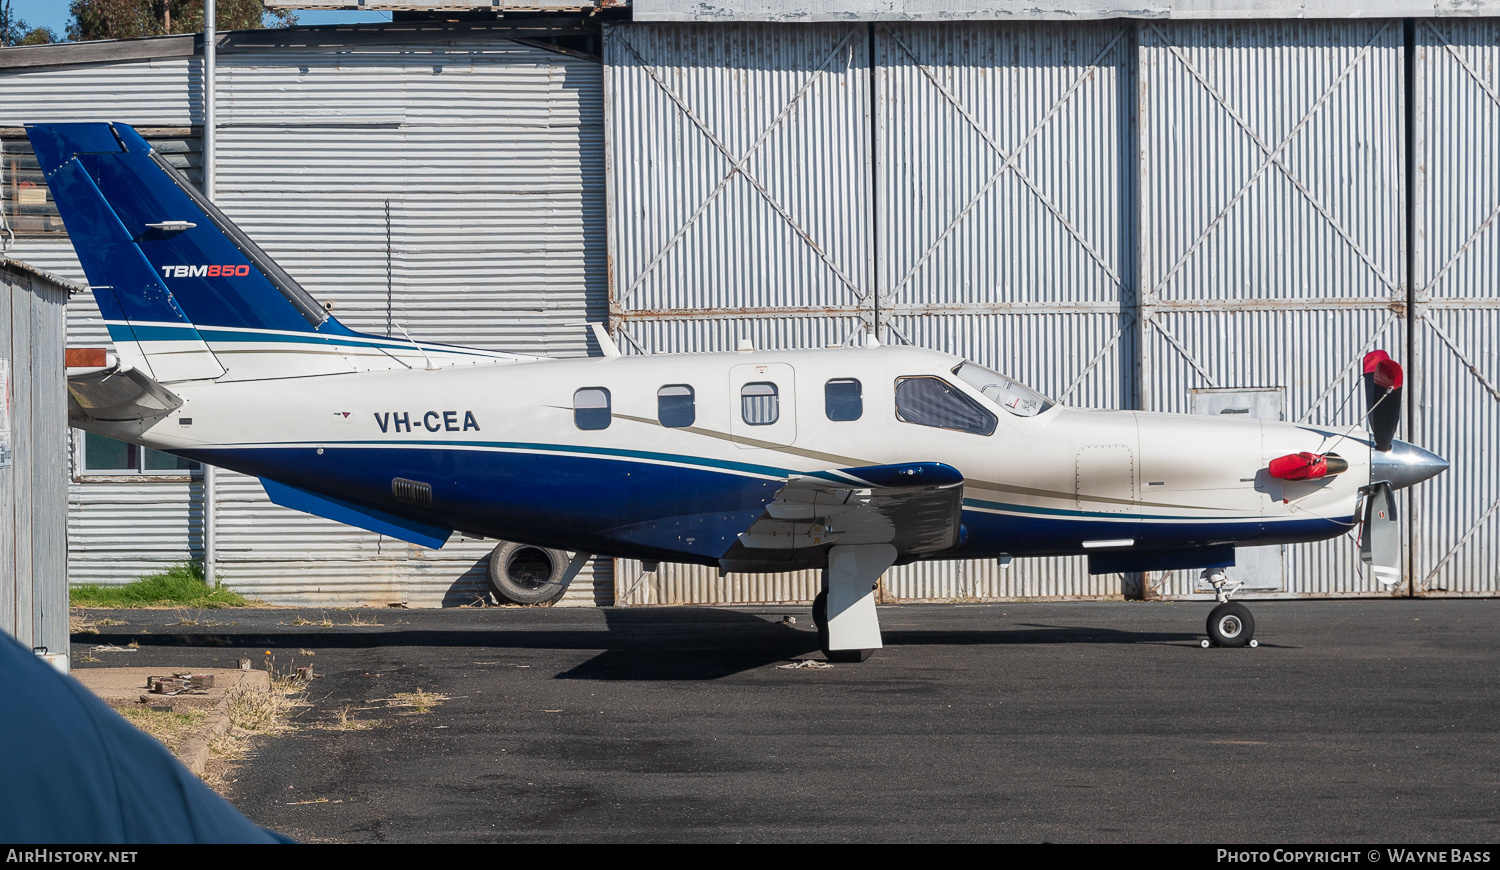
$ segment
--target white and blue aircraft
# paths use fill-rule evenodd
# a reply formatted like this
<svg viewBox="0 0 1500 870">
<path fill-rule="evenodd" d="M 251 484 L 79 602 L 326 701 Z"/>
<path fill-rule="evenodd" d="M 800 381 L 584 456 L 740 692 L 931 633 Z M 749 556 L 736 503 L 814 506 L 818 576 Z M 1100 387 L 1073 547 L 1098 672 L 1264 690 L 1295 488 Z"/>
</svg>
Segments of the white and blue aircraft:
<svg viewBox="0 0 1500 870">
<path fill-rule="evenodd" d="M 1384 583 L 1399 580 L 1401 551 L 1392 491 L 1435 476 L 1448 464 L 1428 451 L 1396 440 L 1403 373 L 1382 351 L 1366 357 L 1364 379 L 1372 438 L 1310 426 L 1244 419 L 1069 408 L 975 362 L 931 350 L 896 346 L 622 357 L 599 329 L 603 358 L 546 359 L 362 334 L 342 325 L 130 128 L 122 124 L 32 124 L 28 134 L 113 340 L 114 354 L 69 369 L 71 424 L 79 428 L 259 477 L 277 504 L 436 548 L 455 531 L 584 553 L 760 572 L 823 569 L 824 589 L 813 606 L 823 651 L 833 660 L 860 661 L 881 645 L 873 588 L 888 567 L 922 560 L 1087 554 L 1092 573 L 1204 568 L 1220 600 L 1207 620 L 1210 640 L 1225 647 L 1253 644 L 1254 622 L 1226 575 L 1237 547 L 1314 541 L 1344 534 L 1363 521 L 1362 558 Z"/>
</svg>

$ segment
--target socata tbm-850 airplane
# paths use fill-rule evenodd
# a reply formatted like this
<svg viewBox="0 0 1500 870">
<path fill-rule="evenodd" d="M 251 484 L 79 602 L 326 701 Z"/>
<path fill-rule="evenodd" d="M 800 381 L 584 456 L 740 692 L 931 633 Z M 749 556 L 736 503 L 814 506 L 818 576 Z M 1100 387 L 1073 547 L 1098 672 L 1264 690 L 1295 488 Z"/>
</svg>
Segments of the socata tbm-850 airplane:
<svg viewBox="0 0 1500 870">
<path fill-rule="evenodd" d="M 71 423 L 79 428 L 256 476 L 276 503 L 435 548 L 456 531 L 591 554 L 712 565 L 731 572 L 823 569 L 824 590 L 813 606 L 823 649 L 834 660 L 859 661 L 882 644 L 872 589 L 887 568 L 917 560 L 1087 554 L 1092 573 L 1204 568 L 1218 592 L 1207 633 L 1220 646 L 1253 644 L 1254 622 L 1225 575 L 1238 546 L 1314 541 L 1344 534 L 1363 518 L 1362 557 L 1382 582 L 1399 580 L 1401 551 L 1392 490 L 1430 478 L 1448 464 L 1425 450 L 1392 439 L 1399 422 L 1402 372 L 1382 351 L 1366 356 L 1364 380 L 1373 440 L 1309 426 L 1241 419 L 1068 408 L 980 365 L 943 353 L 903 346 L 621 357 L 599 329 L 604 358 L 551 360 L 361 334 L 342 325 L 125 124 L 35 124 L 27 130 L 118 354 L 69 373 Z"/>
</svg>

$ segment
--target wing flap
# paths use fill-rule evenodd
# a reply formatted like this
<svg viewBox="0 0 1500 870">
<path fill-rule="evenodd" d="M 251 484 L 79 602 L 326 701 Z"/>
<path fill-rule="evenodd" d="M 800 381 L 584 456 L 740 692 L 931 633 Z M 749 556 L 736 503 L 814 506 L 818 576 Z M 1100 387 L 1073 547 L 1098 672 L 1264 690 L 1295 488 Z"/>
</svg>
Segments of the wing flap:
<svg viewBox="0 0 1500 870">
<path fill-rule="evenodd" d="M 767 506 L 762 516 L 738 536 L 743 551 L 733 555 L 734 562 L 764 560 L 783 561 L 797 552 L 840 545 L 891 543 L 902 557 L 931 555 L 955 547 L 960 541 L 963 477 L 955 468 L 939 463 L 912 463 L 901 465 L 841 469 L 835 472 L 792 477 Z"/>
</svg>

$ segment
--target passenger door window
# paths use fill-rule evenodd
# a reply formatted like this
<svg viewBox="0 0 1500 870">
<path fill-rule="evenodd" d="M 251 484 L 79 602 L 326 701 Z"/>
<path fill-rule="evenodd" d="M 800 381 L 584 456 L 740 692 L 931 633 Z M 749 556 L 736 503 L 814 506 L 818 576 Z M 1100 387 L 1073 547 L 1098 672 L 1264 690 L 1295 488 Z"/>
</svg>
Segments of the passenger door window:
<svg viewBox="0 0 1500 870">
<path fill-rule="evenodd" d="M 744 423 L 753 426 L 766 426 L 775 424 L 780 418 L 778 387 L 773 383 L 765 382 L 757 382 L 744 385 L 741 390 L 741 413 Z"/>
<path fill-rule="evenodd" d="M 796 420 L 795 371 L 789 364 L 768 362 L 735 365 L 731 367 L 727 398 L 729 430 L 733 441 L 743 448 L 752 449 L 791 445 L 797 438 Z"/>
</svg>

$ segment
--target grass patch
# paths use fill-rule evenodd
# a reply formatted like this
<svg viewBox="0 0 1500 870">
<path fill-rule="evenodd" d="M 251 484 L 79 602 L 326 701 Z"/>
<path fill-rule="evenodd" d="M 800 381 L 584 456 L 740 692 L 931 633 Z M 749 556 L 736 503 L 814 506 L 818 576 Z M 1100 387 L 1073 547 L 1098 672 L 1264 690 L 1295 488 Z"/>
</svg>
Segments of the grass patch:
<svg viewBox="0 0 1500 870">
<path fill-rule="evenodd" d="M 70 605 L 77 607 L 122 608 L 164 606 L 176 606 L 209 609 L 246 606 L 254 602 L 220 586 L 211 587 L 204 581 L 201 564 L 185 562 L 124 585 L 110 585 L 90 584 L 70 588 Z"/>
<path fill-rule="evenodd" d="M 197 710 L 183 713 L 158 711 L 138 707 L 117 708 L 121 715 L 141 730 L 152 736 L 169 748 L 175 750 L 183 739 L 200 727 L 206 718 L 206 714 Z"/>
<path fill-rule="evenodd" d="M 429 712 L 440 703 L 450 699 L 448 696 L 426 691 L 419 688 L 415 692 L 407 693 L 396 693 L 387 702 L 388 706 L 395 707 L 411 707 L 416 714 L 424 714 Z"/>
<path fill-rule="evenodd" d="M 355 718 L 356 709 L 350 705 L 346 705 L 336 713 L 336 723 L 330 727 L 339 730 L 367 730 L 381 723 L 377 720 L 360 720 Z"/>
</svg>

